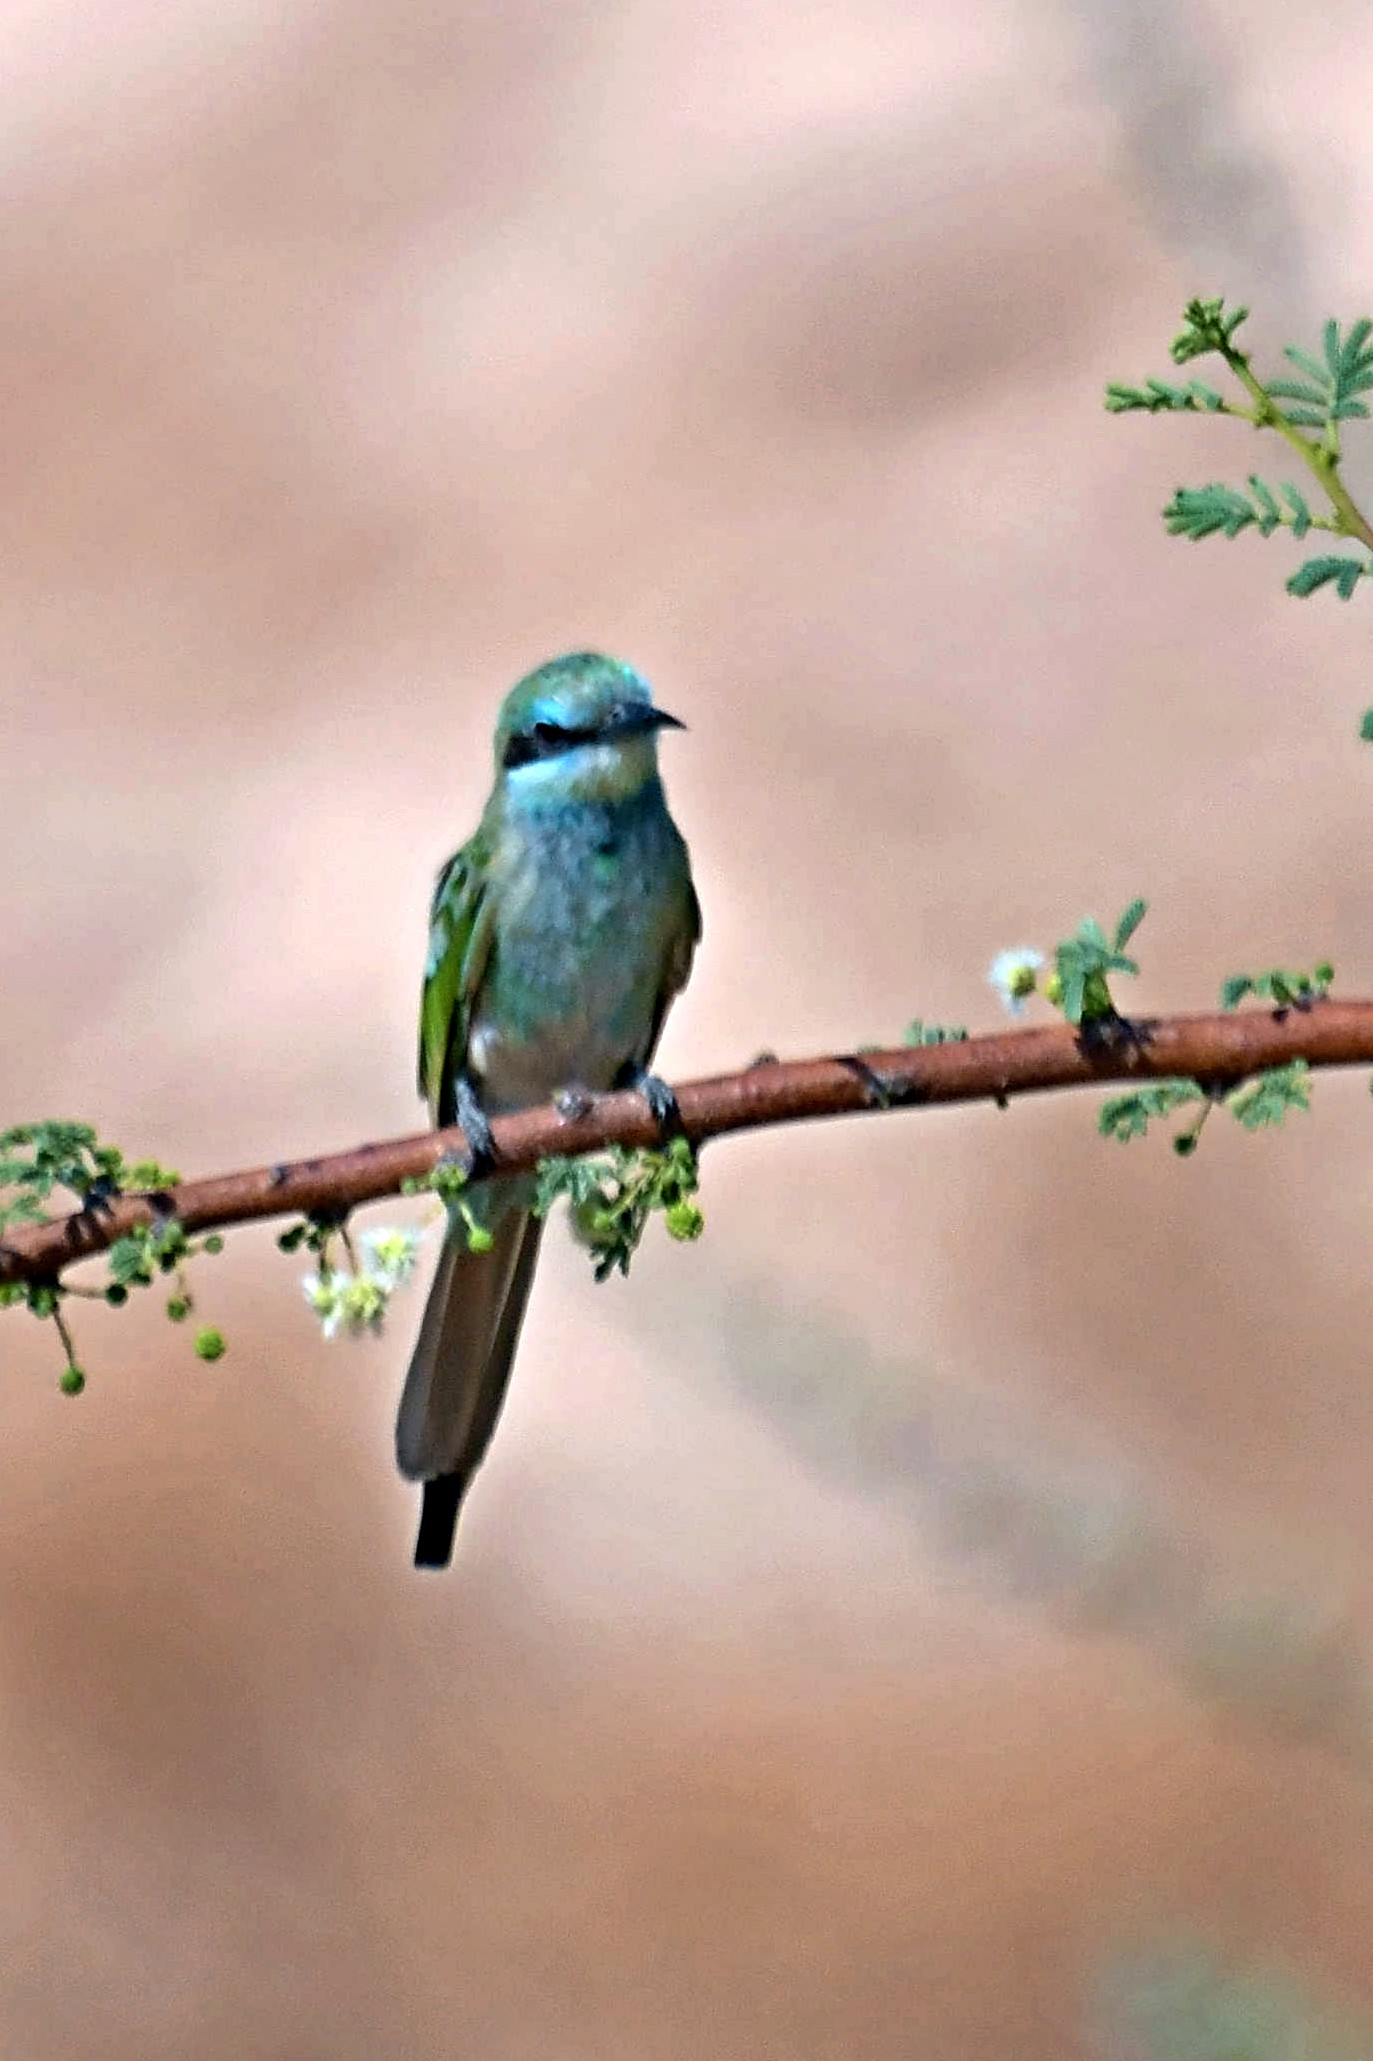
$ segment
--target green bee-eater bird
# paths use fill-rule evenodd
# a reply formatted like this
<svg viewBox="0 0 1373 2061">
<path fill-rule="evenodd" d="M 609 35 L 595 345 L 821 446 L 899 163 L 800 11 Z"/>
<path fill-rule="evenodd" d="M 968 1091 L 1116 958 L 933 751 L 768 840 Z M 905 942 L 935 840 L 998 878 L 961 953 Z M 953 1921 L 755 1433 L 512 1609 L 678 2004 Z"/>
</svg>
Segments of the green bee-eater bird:
<svg viewBox="0 0 1373 2061">
<path fill-rule="evenodd" d="M 701 925 L 686 846 L 668 810 L 657 764 L 658 732 L 683 725 L 653 705 L 649 685 L 627 665 L 591 653 L 557 658 L 520 681 L 502 703 L 495 734 L 496 782 L 475 836 L 442 867 L 433 898 L 419 1037 L 419 1087 L 436 1125 L 461 1122 L 480 1167 L 491 1151 L 486 1116 L 546 1101 L 560 1093 L 637 1086 L 665 1124 L 675 1112 L 670 1090 L 647 1071 L 669 1003 L 687 980 Z M 486 1251 L 469 1250 L 467 1225 L 451 1221 L 400 1401 L 396 1439 L 399 1471 L 424 1483 L 415 1565 L 447 1566 L 463 1495 L 486 1450 L 503 1402 L 543 1227 L 530 1210 L 531 1180 L 516 1176 L 482 1181 L 464 1198 L 491 1240 Z"/>
</svg>

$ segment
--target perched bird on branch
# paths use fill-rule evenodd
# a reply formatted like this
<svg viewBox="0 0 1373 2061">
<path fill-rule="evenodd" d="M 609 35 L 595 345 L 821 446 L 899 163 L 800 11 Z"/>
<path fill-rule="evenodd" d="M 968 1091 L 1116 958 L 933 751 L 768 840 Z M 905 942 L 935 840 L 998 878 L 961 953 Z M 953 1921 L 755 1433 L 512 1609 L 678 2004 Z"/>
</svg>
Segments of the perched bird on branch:
<svg viewBox="0 0 1373 2061">
<path fill-rule="evenodd" d="M 648 684 L 628 666 L 592 653 L 557 658 L 517 683 L 503 702 L 495 732 L 496 780 L 476 834 L 441 869 L 434 894 L 420 1019 L 419 1086 L 435 1125 L 462 1124 L 480 1176 L 491 1169 L 489 1116 L 571 1093 L 635 1086 L 665 1127 L 676 1113 L 670 1089 L 648 1071 L 668 1007 L 688 977 L 701 926 L 686 846 L 668 810 L 658 770 L 658 733 L 683 725 L 654 705 Z M 488 1446 L 502 1405 L 538 1252 L 542 1223 L 531 1211 L 532 1179 L 494 1175 L 464 1192 L 465 1214 L 450 1209 L 450 1224 L 401 1397 L 396 1436 L 399 1471 L 425 1485 L 414 1564 L 441 1568 L 450 1562 L 461 1500 Z"/>
</svg>

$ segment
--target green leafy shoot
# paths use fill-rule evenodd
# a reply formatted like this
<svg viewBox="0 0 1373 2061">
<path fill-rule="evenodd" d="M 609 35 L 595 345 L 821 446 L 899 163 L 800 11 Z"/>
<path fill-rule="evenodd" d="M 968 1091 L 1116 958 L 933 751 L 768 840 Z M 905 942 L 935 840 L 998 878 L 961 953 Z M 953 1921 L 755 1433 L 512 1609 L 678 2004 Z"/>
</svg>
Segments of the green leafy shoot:
<svg viewBox="0 0 1373 2061">
<path fill-rule="evenodd" d="M 469 1174 L 466 1166 L 458 1157 L 441 1157 L 425 1176 L 407 1178 L 402 1184 L 402 1193 L 408 1195 L 432 1193 L 447 1205 L 454 1204 L 469 1186 Z"/>
<path fill-rule="evenodd" d="M 1290 1110 L 1307 1111 L 1310 1105 L 1310 1067 L 1304 1059 L 1296 1059 L 1281 1067 L 1269 1070 L 1236 1088 L 1226 1099 L 1226 1108 L 1245 1128 L 1252 1131 L 1281 1124 Z"/>
<path fill-rule="evenodd" d="M 464 1224 L 469 1251 L 479 1253 L 490 1251 L 494 1242 L 491 1232 L 466 1194 L 470 1178 L 467 1166 L 455 1157 L 443 1157 L 424 1177 L 407 1179 L 402 1185 L 402 1194 L 434 1193 L 444 1204 L 451 1221 Z"/>
<path fill-rule="evenodd" d="M 328 1273 L 328 1256 L 333 1240 L 344 1232 L 347 1218 L 333 1211 L 322 1211 L 299 1219 L 278 1235 L 277 1244 L 280 1250 L 288 1254 L 293 1254 L 303 1248 L 320 1258 L 322 1271 Z"/>
<path fill-rule="evenodd" d="M 1141 387 L 1118 383 L 1107 384 L 1105 404 L 1108 412 L 1119 413 L 1134 411 L 1161 412 L 1226 412 L 1226 405 L 1221 394 L 1197 381 L 1191 381 L 1184 387 L 1177 387 L 1152 377 Z"/>
<path fill-rule="evenodd" d="M 1265 537 L 1280 527 L 1288 527 L 1299 540 L 1312 528 L 1344 534 L 1336 519 L 1313 516 L 1309 504 L 1294 485 L 1282 482 L 1277 494 L 1258 474 L 1251 474 L 1248 480 L 1249 493 L 1216 482 L 1200 488 L 1179 488 L 1162 512 L 1168 534 L 1184 536 L 1196 542 L 1219 532 L 1232 539 L 1252 524 Z M 1323 559 L 1308 564 L 1357 565 L 1357 561 Z"/>
<path fill-rule="evenodd" d="M 1366 742 L 1373 742 L 1373 707 L 1364 711 L 1360 724 L 1360 740 Z"/>
<path fill-rule="evenodd" d="M 1222 297 L 1211 300 L 1192 299 L 1184 311 L 1183 328 L 1170 345 L 1170 355 L 1175 363 L 1180 365 L 1212 353 L 1219 353 L 1229 358 L 1235 349 L 1233 341 L 1236 331 L 1248 318 L 1249 310 L 1242 306 L 1227 311 Z"/>
<path fill-rule="evenodd" d="M 1337 555 L 1322 555 L 1305 561 L 1286 581 L 1286 590 L 1297 598 L 1307 598 L 1324 586 L 1333 584 L 1340 599 L 1349 601 L 1360 579 L 1373 575 L 1373 564 Z"/>
<path fill-rule="evenodd" d="M 1344 334 L 1333 319 L 1324 325 L 1321 359 L 1291 345 L 1283 353 L 1302 375 L 1300 379 L 1267 381 L 1267 393 L 1284 403 L 1285 418 L 1296 426 L 1326 428 L 1340 420 L 1369 417 L 1369 407 L 1358 396 L 1373 390 L 1373 320 L 1361 318 Z"/>
<path fill-rule="evenodd" d="M 1227 977 L 1221 988 L 1220 1000 L 1222 1009 L 1233 1010 L 1247 997 L 1270 1001 L 1278 1008 L 1309 1008 L 1314 1001 L 1327 999 L 1335 968 L 1327 962 L 1322 962 L 1308 974 L 1279 969 L 1272 969 L 1253 975 L 1240 974 Z"/>
<path fill-rule="evenodd" d="M 163 1215 L 114 1241 L 105 1255 L 109 1278 L 103 1290 L 104 1300 L 112 1306 L 123 1306 L 133 1289 L 149 1287 L 162 1278 L 172 1275 L 171 1291 L 164 1307 L 171 1322 L 183 1323 L 196 1306 L 185 1272 L 187 1264 L 202 1252 L 214 1256 L 223 1251 L 224 1238 L 216 1232 L 192 1241 L 177 1218 Z"/>
<path fill-rule="evenodd" d="M 1194 380 L 1181 387 L 1153 378 L 1138 386 L 1111 383 L 1105 393 L 1108 412 L 1199 412 L 1233 417 L 1278 435 L 1311 471 L 1328 506 L 1317 514 L 1300 489 L 1288 480 L 1275 486 L 1253 473 L 1243 488 L 1219 482 L 1178 488 L 1162 512 L 1168 533 L 1196 541 L 1217 535 L 1232 539 L 1251 528 L 1264 537 L 1286 528 L 1299 540 L 1313 530 L 1356 541 L 1373 554 L 1373 530 L 1340 475 L 1342 423 L 1369 417 L 1373 380 L 1373 319 L 1364 316 L 1345 329 L 1332 320 L 1325 324 L 1319 354 L 1288 345 L 1284 354 L 1295 374 L 1264 382 L 1235 337 L 1248 312 L 1216 300 L 1192 300 L 1185 309 L 1183 329 L 1171 344 L 1171 356 L 1179 366 L 1212 353 L 1221 357 L 1243 393 L 1233 400 Z M 1340 599 L 1349 601 L 1360 581 L 1373 575 L 1373 558 L 1326 554 L 1307 559 L 1286 581 L 1287 592 L 1302 599 L 1329 587 Z"/>
<path fill-rule="evenodd" d="M 1196 1080 L 1178 1077 L 1159 1080 L 1125 1094 L 1109 1098 L 1099 1111 L 1098 1126 L 1101 1135 L 1124 1142 L 1146 1135 L 1150 1122 L 1167 1117 L 1188 1104 L 1209 1102 L 1206 1092 Z M 1175 1139 L 1175 1149 L 1190 1151 L 1192 1146 L 1180 1147 Z M 1196 1133 L 1183 1133 L 1179 1136 L 1192 1136 Z"/>
<path fill-rule="evenodd" d="M 200 1251 L 221 1251 L 224 1240 L 215 1234 L 192 1245 L 177 1219 L 165 1211 L 166 1193 L 177 1185 L 181 1176 L 152 1160 L 129 1161 L 118 1147 L 101 1142 L 93 1126 L 75 1121 L 50 1119 L 17 1125 L 0 1134 L 0 1238 L 7 1230 L 50 1221 L 73 1204 L 85 1212 L 105 1210 L 120 1196 L 133 1193 L 155 1196 L 162 1211 L 153 1221 L 115 1240 L 106 1254 L 108 1277 L 103 1287 L 80 1287 L 56 1279 L 15 1281 L 0 1287 L 0 1308 L 24 1305 L 34 1315 L 55 1325 L 66 1359 L 60 1382 L 63 1393 L 74 1396 L 85 1390 L 86 1375 L 77 1362 L 63 1306 L 71 1297 L 99 1298 L 116 1307 L 127 1301 L 131 1287 L 150 1285 L 157 1276 L 176 1275 L 176 1291 L 167 1303 L 168 1315 L 179 1321 L 192 1306 L 183 1271 L 185 1262 Z M 56 1201 L 63 1192 L 70 1202 Z"/>
<path fill-rule="evenodd" d="M 1108 1021 L 1118 1016 L 1107 978 L 1114 973 L 1138 975 L 1138 965 L 1124 950 L 1147 912 L 1147 903 L 1137 899 L 1125 910 L 1110 938 L 1095 918 L 1085 918 L 1071 937 L 1055 947 L 1055 972 L 1045 989 L 1046 997 L 1058 1007 L 1070 1024 Z"/>
<path fill-rule="evenodd" d="M 1173 1148 L 1181 1157 L 1193 1154 L 1212 1108 L 1223 1105 L 1242 1126 L 1251 1131 L 1280 1124 L 1289 1111 L 1310 1109 L 1310 1068 L 1305 1060 L 1296 1060 L 1224 1090 L 1207 1090 L 1199 1081 L 1183 1078 L 1165 1078 L 1105 1101 L 1098 1115 L 1099 1133 L 1124 1143 L 1145 1135 L 1151 1122 L 1165 1117 L 1190 1104 L 1200 1105 L 1195 1121 L 1172 1137 Z"/>
<path fill-rule="evenodd" d="M 100 1142 L 92 1125 L 66 1120 L 42 1120 L 13 1126 L 0 1134 L 0 1234 L 21 1224 L 45 1222 L 53 1212 L 48 1206 L 56 1191 L 63 1190 L 82 1208 L 95 1210 L 126 1192 L 161 1191 L 175 1186 L 180 1176 L 151 1161 L 127 1162 L 120 1148 Z"/>
<path fill-rule="evenodd" d="M 141 1225 L 118 1239 L 110 1246 L 106 1255 L 112 1287 L 124 1290 L 124 1294 L 111 1298 L 107 1289 L 107 1300 L 124 1301 L 131 1287 L 152 1285 L 156 1275 L 173 1273 L 189 1254 L 190 1245 L 183 1227 L 174 1217 L 149 1225 Z"/>
<path fill-rule="evenodd" d="M 966 1027 L 928 1024 L 918 1017 L 908 1025 L 903 1036 L 903 1043 L 909 1047 L 927 1047 L 968 1041 L 969 1033 Z"/>
<path fill-rule="evenodd" d="M 669 1235 L 681 1241 L 699 1238 L 705 1222 L 695 1199 L 699 1186 L 698 1158 L 687 1140 L 675 1137 L 665 1147 L 634 1150 L 613 1146 L 606 1152 L 573 1159 L 553 1158 L 539 1162 L 534 1210 L 545 1217 L 562 1196 L 569 1200 L 575 1232 L 592 1253 L 596 1281 L 604 1281 L 613 1270 L 626 1274 L 652 1214 L 661 1211 Z"/>
</svg>

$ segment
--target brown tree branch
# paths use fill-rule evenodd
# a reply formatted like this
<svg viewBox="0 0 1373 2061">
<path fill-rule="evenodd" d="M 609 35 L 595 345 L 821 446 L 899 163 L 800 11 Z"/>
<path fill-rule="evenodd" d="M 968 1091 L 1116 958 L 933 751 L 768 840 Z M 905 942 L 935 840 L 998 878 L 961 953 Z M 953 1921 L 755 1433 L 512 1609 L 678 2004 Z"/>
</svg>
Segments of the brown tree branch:
<svg viewBox="0 0 1373 2061">
<path fill-rule="evenodd" d="M 1061 1022 L 935 1046 L 910 1047 L 789 1062 L 766 1059 L 738 1073 L 686 1083 L 677 1090 L 684 1132 L 693 1143 L 752 1127 L 881 1110 L 991 1100 L 1053 1089 L 1186 1075 L 1222 1091 L 1246 1077 L 1300 1058 L 1317 1067 L 1373 1064 L 1373 1001 L 1320 1001 L 1307 1007 L 1193 1015 L 1121 1024 L 1087 1035 Z M 111 1204 L 15 1231 L 0 1249 L 0 1282 L 53 1279 L 69 1264 L 104 1250 L 120 1235 L 171 1212 L 190 1234 L 256 1219 L 351 1209 L 399 1192 L 404 1180 L 424 1177 L 443 1156 L 465 1153 L 465 1135 L 455 1127 L 294 1162 L 184 1183 L 161 1197 L 125 1195 Z M 660 1142 L 657 1126 L 641 1096 L 626 1091 L 595 1098 L 585 1114 L 566 1118 L 549 1105 L 498 1118 L 491 1124 L 501 1169 L 531 1169 L 542 1157 L 579 1155 L 615 1143 L 635 1148 Z"/>
</svg>

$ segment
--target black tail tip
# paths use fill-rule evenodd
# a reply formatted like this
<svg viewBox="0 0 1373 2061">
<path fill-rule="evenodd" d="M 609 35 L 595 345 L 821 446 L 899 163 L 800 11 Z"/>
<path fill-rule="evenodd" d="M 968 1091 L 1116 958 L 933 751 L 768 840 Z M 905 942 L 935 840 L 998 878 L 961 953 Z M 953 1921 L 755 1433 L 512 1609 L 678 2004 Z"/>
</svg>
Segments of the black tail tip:
<svg viewBox="0 0 1373 2061">
<path fill-rule="evenodd" d="M 415 1568 L 444 1569 L 451 1564 L 457 1520 L 468 1477 L 462 1473 L 452 1473 L 423 1483 L 422 1507 L 414 1554 Z"/>
</svg>

